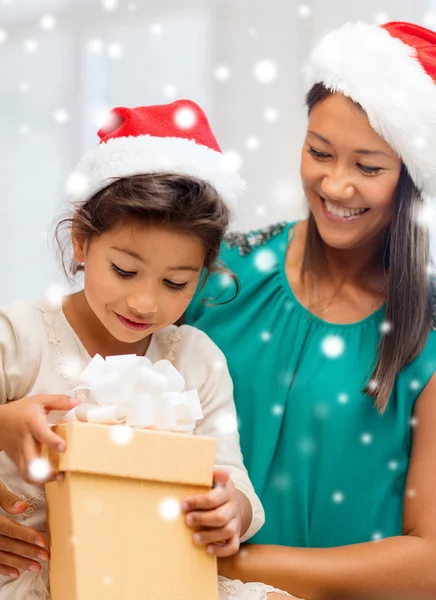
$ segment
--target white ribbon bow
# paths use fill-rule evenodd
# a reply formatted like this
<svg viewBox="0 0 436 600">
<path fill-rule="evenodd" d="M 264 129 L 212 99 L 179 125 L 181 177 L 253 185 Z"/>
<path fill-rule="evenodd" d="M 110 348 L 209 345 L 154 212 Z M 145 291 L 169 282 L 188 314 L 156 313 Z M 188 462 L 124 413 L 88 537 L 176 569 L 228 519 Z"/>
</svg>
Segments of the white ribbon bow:
<svg viewBox="0 0 436 600">
<path fill-rule="evenodd" d="M 76 420 L 104 424 L 124 423 L 133 427 L 188 433 L 193 433 L 196 421 L 203 418 L 200 400 L 196 390 L 185 391 L 185 381 L 183 377 L 168 360 L 162 360 L 152 364 L 148 358 L 134 355 L 108 356 L 105 361 L 100 355 L 96 355 L 82 373 L 80 377 L 80 384 L 74 391 L 85 391 L 90 401 L 80 405 L 65 415 L 63 421 L 72 421 Z"/>
</svg>

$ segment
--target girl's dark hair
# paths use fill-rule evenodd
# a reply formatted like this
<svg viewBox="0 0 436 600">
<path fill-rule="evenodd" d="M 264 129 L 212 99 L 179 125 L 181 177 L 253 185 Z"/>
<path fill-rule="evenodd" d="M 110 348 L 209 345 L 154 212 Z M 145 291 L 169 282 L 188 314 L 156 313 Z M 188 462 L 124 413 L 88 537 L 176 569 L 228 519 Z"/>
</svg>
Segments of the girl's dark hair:
<svg viewBox="0 0 436 600">
<path fill-rule="evenodd" d="M 429 238 L 427 227 L 419 224 L 419 217 L 424 201 L 403 163 L 394 201 L 394 214 L 386 235 L 384 245 L 379 255 L 380 263 L 387 272 L 386 307 L 386 318 L 391 333 L 382 334 L 372 376 L 364 391 L 375 400 L 375 405 L 382 414 L 386 410 L 396 377 L 400 370 L 418 356 L 426 344 L 432 325 L 431 286 L 428 273 L 428 267 L 430 263 Z M 310 214 L 302 271 L 302 278 L 310 273 L 315 274 L 323 267 L 323 250 L 322 241 L 312 214 Z M 328 98 L 333 93 L 319 82 L 307 93 L 306 102 L 309 116 L 314 106 Z"/>
<path fill-rule="evenodd" d="M 204 265 L 205 275 L 202 282 L 203 287 L 212 273 L 225 273 L 231 276 L 238 292 L 238 279 L 218 262 L 220 246 L 230 220 L 230 211 L 214 187 L 202 180 L 184 175 L 160 173 L 133 176 L 117 180 L 107 187 L 97 193 L 84 203 L 76 207 L 74 214 L 63 219 L 56 225 L 55 236 L 60 253 L 63 270 L 68 278 L 83 270 L 83 266 L 70 259 L 66 250 L 67 244 L 71 243 L 72 231 L 74 236 L 88 242 L 124 223 L 144 223 L 172 227 L 180 231 L 198 236 L 202 241 L 207 252 Z"/>
</svg>

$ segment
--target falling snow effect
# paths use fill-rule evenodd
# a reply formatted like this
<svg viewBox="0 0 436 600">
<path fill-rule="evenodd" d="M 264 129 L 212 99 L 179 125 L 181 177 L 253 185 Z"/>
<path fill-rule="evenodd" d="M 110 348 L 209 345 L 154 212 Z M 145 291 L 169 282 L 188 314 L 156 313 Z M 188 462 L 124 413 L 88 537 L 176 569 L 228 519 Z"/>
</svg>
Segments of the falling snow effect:
<svg viewBox="0 0 436 600">
<path fill-rule="evenodd" d="M 226 273 L 219 275 L 219 282 L 220 286 L 224 288 L 228 288 L 232 286 L 233 285 L 233 281 L 230 275 Z"/>
<path fill-rule="evenodd" d="M 277 64 L 273 61 L 269 59 L 264 59 L 257 62 L 254 66 L 253 72 L 256 80 L 261 83 L 266 84 L 273 82 L 277 78 L 278 74 L 278 68 Z"/>
<path fill-rule="evenodd" d="M 279 114 L 277 109 L 274 107 L 269 107 L 267 108 L 266 108 L 263 114 L 264 118 L 267 122 L 272 123 L 276 122 L 278 119 Z"/>
<path fill-rule="evenodd" d="M 260 145 L 260 141 L 258 137 L 254 136 L 247 137 L 244 143 L 246 148 L 251 151 L 254 151 L 258 149 Z"/>
<path fill-rule="evenodd" d="M 228 66 L 226 65 L 218 65 L 215 70 L 214 75 L 217 80 L 222 82 L 227 81 L 230 77 L 230 70 Z"/>
<path fill-rule="evenodd" d="M 386 321 L 385 321 L 381 323 L 380 328 L 380 332 L 383 334 L 387 334 L 391 332 L 392 330 L 392 325 L 390 322 Z"/>
<path fill-rule="evenodd" d="M 46 459 L 40 458 L 36 458 L 31 461 L 28 467 L 28 473 L 30 478 L 35 482 L 45 482 L 48 478 L 51 472 L 51 467 L 49 463 Z"/>
<path fill-rule="evenodd" d="M 24 50 L 30 54 L 33 54 L 37 52 L 39 45 L 37 41 L 33 39 L 29 39 L 24 42 Z"/>
<path fill-rule="evenodd" d="M 21 92 L 26 93 L 30 90 L 30 84 L 26 81 L 21 81 L 19 85 L 19 89 Z"/>
<path fill-rule="evenodd" d="M 374 541 L 378 541 L 382 539 L 383 538 L 383 534 L 381 532 L 377 531 L 372 534 L 372 540 Z"/>
<path fill-rule="evenodd" d="M 276 267 L 278 260 L 276 254 L 272 251 L 268 249 L 263 249 L 259 251 L 255 254 L 254 262 L 256 267 L 259 271 L 264 272 L 269 271 L 275 267 Z"/>
<path fill-rule="evenodd" d="M 122 57 L 124 53 L 124 49 L 122 45 L 118 43 L 111 43 L 108 47 L 107 51 L 109 58 L 116 60 Z"/>
<path fill-rule="evenodd" d="M 112 442 L 120 446 L 125 445 L 131 442 L 133 438 L 133 429 L 126 425 L 114 425 L 109 428 L 109 435 Z"/>
<path fill-rule="evenodd" d="M 348 403 L 349 399 L 348 395 L 343 393 L 340 393 L 338 397 L 338 401 L 340 404 L 344 404 Z"/>
<path fill-rule="evenodd" d="M 176 97 L 177 93 L 177 87 L 172 84 L 168 84 L 163 87 L 162 92 L 162 93 L 165 97 L 169 99 L 173 99 Z"/>
<path fill-rule="evenodd" d="M 166 498 L 159 504 L 158 511 L 159 515 L 166 521 L 173 521 L 179 518 L 181 512 L 180 507 L 180 502 L 175 498 Z"/>
<path fill-rule="evenodd" d="M 227 150 L 222 153 L 221 159 L 221 165 L 223 170 L 231 172 L 240 170 L 243 164 L 243 160 L 241 154 L 235 150 Z"/>
<path fill-rule="evenodd" d="M 162 35 L 163 31 L 163 26 L 159 23 L 153 23 L 150 27 L 150 31 L 152 35 L 157 36 L 158 36 Z"/>
<path fill-rule="evenodd" d="M 66 192 L 68 197 L 80 197 L 87 189 L 89 182 L 85 176 L 78 173 L 74 173 L 67 179 L 66 188 Z"/>
<path fill-rule="evenodd" d="M 298 6 L 297 11 L 299 16 L 303 18 L 305 18 L 309 17 L 312 13 L 312 9 L 310 5 L 304 4 L 302 4 Z"/>
<path fill-rule="evenodd" d="M 342 504 L 345 498 L 343 493 L 339 491 L 335 491 L 332 496 L 332 501 L 336 504 Z"/>
<path fill-rule="evenodd" d="M 88 47 L 89 51 L 96 54 L 102 52 L 104 45 L 103 41 L 97 38 L 92 40 L 88 43 Z"/>
<path fill-rule="evenodd" d="M 223 414 L 218 416 L 216 420 L 216 425 L 218 430 L 223 434 L 230 434 L 235 432 L 238 428 L 238 424 L 237 420 L 236 415 L 232 414 Z"/>
<path fill-rule="evenodd" d="M 49 302 L 55 305 L 59 305 L 63 297 L 67 292 L 66 287 L 59 283 L 53 283 L 46 291 L 46 297 Z"/>
<path fill-rule="evenodd" d="M 275 416 L 280 416 L 283 414 L 284 410 L 283 406 L 275 404 L 272 408 L 272 414 Z"/>
<path fill-rule="evenodd" d="M 101 4 L 103 9 L 110 11 L 111 11 L 115 10 L 118 6 L 118 0 L 101 0 Z"/>
<path fill-rule="evenodd" d="M 267 343 L 268 342 L 271 340 L 272 336 L 271 332 L 267 331 L 263 331 L 260 336 L 262 341 Z"/>
<path fill-rule="evenodd" d="M 42 30 L 46 31 L 50 31 L 54 29 L 56 25 L 56 20 L 54 16 L 50 15 L 45 15 L 43 16 L 42 16 L 39 23 Z"/>
<path fill-rule="evenodd" d="M 323 340 L 321 344 L 321 349 L 324 355 L 328 358 L 334 359 L 340 357 L 343 353 L 345 349 L 345 343 L 342 337 L 335 335 L 327 335 Z"/>
<path fill-rule="evenodd" d="M 415 379 L 411 381 L 410 385 L 410 389 L 413 391 L 418 391 L 420 388 L 420 382 L 417 380 Z"/>
<path fill-rule="evenodd" d="M 70 116 L 67 110 L 65 109 L 59 109 L 54 112 L 53 117 L 55 121 L 59 124 L 64 124 L 68 122 L 70 118 Z"/>
<path fill-rule="evenodd" d="M 6 41 L 8 37 L 8 33 L 4 29 L 0 28 L 0 44 L 2 44 Z"/>
<path fill-rule="evenodd" d="M 369 433 L 363 433 L 360 438 L 363 445 L 369 445 L 371 444 L 373 440 L 373 436 Z"/>
<path fill-rule="evenodd" d="M 388 22 L 389 20 L 389 16 L 384 12 L 377 12 L 374 16 L 374 23 L 378 25 L 382 25 Z"/>
<path fill-rule="evenodd" d="M 196 114 L 193 109 L 188 107 L 184 107 L 176 110 L 174 115 L 174 119 L 176 126 L 183 130 L 191 129 L 196 123 L 197 119 Z"/>
<path fill-rule="evenodd" d="M 389 462 L 388 465 L 389 470 L 394 471 L 398 470 L 399 466 L 399 464 L 397 461 L 393 460 Z"/>
</svg>

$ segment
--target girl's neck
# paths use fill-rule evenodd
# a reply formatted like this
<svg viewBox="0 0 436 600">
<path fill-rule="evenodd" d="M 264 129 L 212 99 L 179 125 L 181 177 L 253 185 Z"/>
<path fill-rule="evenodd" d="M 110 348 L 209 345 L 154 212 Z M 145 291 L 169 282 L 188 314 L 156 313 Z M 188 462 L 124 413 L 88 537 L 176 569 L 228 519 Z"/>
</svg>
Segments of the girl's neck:
<svg viewBox="0 0 436 600">
<path fill-rule="evenodd" d="M 151 336 L 147 337 L 139 342 L 134 344 L 130 344 L 122 342 L 113 337 L 100 321 L 90 307 L 82 289 L 82 291 L 63 297 L 62 309 L 66 319 L 78 337 L 87 352 L 92 357 L 98 354 L 104 357 L 113 355 L 132 354 L 144 355 L 147 350 L 151 340 Z"/>
</svg>

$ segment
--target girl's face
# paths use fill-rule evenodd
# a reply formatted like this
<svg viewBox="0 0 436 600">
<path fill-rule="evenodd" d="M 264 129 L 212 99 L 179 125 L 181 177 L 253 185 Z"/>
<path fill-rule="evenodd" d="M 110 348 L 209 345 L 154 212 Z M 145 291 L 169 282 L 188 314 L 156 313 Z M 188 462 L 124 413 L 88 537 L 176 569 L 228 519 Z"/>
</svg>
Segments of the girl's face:
<svg viewBox="0 0 436 600">
<path fill-rule="evenodd" d="M 380 239 L 390 222 L 392 217 L 395 193 L 401 169 L 401 160 L 381 137 L 374 132 L 365 113 L 342 94 L 334 94 L 315 106 L 310 115 L 306 139 L 302 150 L 301 173 L 304 190 L 321 237 L 326 245 L 338 249 L 349 249 L 362 247 L 370 244 L 379 245 Z"/>
<path fill-rule="evenodd" d="M 195 291 L 205 260 L 205 247 L 200 238 L 164 226 L 144 225 L 121 226 L 87 243 L 77 239 L 73 240 L 74 256 L 76 261 L 85 263 L 85 276 L 84 289 L 87 302 L 100 321 L 113 337 L 125 343 L 134 343 L 175 322 L 183 315 Z"/>
</svg>

